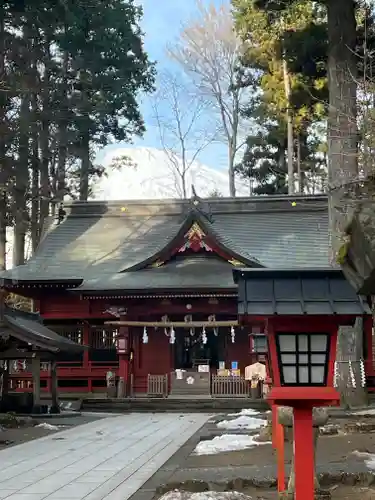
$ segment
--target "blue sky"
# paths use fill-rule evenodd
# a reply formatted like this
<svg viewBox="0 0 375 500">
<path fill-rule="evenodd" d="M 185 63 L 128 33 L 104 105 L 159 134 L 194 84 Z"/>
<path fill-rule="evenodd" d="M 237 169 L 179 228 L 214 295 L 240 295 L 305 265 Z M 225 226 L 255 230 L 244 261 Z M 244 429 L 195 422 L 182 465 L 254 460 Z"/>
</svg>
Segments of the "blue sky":
<svg viewBox="0 0 375 500">
<path fill-rule="evenodd" d="M 173 63 L 165 56 L 165 48 L 167 43 L 172 43 L 178 36 L 182 23 L 187 20 L 196 11 L 196 4 L 195 0 L 138 0 L 137 3 L 143 6 L 144 16 L 142 23 L 142 28 L 145 34 L 145 48 L 149 55 L 150 59 L 157 62 L 157 70 L 173 69 Z M 150 103 L 152 98 L 142 97 L 142 103 L 141 108 L 146 123 L 147 131 L 143 139 L 136 139 L 133 146 L 154 147 L 160 148 L 160 144 L 157 131 L 153 128 Z M 225 168 L 226 163 L 225 154 L 225 147 L 217 144 L 206 149 L 199 158 L 201 162 L 215 168 Z M 98 155 L 98 162 L 103 158 L 103 153 L 115 148 L 129 146 L 128 144 L 120 143 L 106 148 L 102 153 Z M 214 0 L 215 5 L 221 5 L 228 0 Z M 210 0 L 203 0 L 203 4 L 210 5 Z"/>
</svg>

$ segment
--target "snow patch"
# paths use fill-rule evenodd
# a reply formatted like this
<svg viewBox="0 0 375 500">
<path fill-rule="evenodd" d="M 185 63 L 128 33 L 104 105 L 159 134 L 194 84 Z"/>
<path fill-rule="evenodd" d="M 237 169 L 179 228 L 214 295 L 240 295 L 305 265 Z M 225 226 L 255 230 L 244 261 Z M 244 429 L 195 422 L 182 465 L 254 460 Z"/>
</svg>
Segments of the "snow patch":
<svg viewBox="0 0 375 500">
<path fill-rule="evenodd" d="M 214 437 L 212 440 L 205 440 L 200 442 L 196 447 L 193 453 L 197 455 L 208 455 L 220 453 L 225 452 L 236 451 L 250 448 L 264 444 L 269 444 L 265 442 L 259 442 L 254 439 L 258 436 L 255 436 L 228 434 L 223 435 Z"/>
<path fill-rule="evenodd" d="M 372 454 L 367 452 L 363 452 L 356 450 L 351 453 L 351 455 L 356 457 L 360 459 L 364 459 L 364 462 L 368 469 L 373 470 L 375 470 L 375 454 Z"/>
<path fill-rule="evenodd" d="M 37 425 L 34 427 L 41 428 L 46 430 L 55 431 L 60 430 L 60 427 L 55 425 L 53 425 L 45 422 Z"/>
<path fill-rule="evenodd" d="M 370 408 L 363 410 L 354 412 L 354 415 L 359 416 L 374 416 L 375 414 L 375 408 Z"/>
<path fill-rule="evenodd" d="M 263 420 L 256 418 L 248 416 L 243 415 L 231 420 L 225 420 L 217 423 L 217 427 L 228 430 L 239 429 L 254 430 L 259 429 L 266 426 L 267 422 Z"/>
<path fill-rule="evenodd" d="M 370 457 L 369 460 L 365 460 L 365 463 L 367 467 L 371 470 L 375 470 L 375 455 L 373 454 L 369 454 Z"/>
<path fill-rule="evenodd" d="M 194 493 L 186 491 L 175 490 L 166 493 L 158 500 L 251 500 L 251 497 L 242 493 L 234 491 L 222 492 L 210 491 Z"/>
<path fill-rule="evenodd" d="M 194 493 L 186 491 L 175 490 L 166 493 L 158 500 L 252 500 L 252 497 L 239 492 L 234 491 L 222 492 L 210 491 Z"/>
<path fill-rule="evenodd" d="M 252 409 L 243 409 L 240 411 L 241 412 L 228 414 L 228 416 L 232 417 L 233 416 L 240 416 L 244 415 L 247 416 L 251 416 L 260 415 L 260 412 L 256 410 Z"/>
</svg>

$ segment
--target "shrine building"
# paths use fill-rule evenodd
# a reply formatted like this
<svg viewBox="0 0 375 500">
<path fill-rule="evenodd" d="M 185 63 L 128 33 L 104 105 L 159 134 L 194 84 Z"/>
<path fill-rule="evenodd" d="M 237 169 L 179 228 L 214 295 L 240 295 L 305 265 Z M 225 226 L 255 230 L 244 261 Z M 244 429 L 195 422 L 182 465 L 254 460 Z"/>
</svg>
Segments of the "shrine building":
<svg viewBox="0 0 375 500">
<path fill-rule="evenodd" d="M 45 326 L 76 343 L 89 346 L 87 350 L 61 353 L 57 360 L 59 393 L 102 393 L 106 391 L 108 373 L 114 374 L 121 381 L 120 396 L 170 396 L 196 395 L 218 397 L 245 396 L 249 394 L 249 384 L 245 377 L 245 368 L 258 360 L 267 360 L 267 340 L 264 329 L 264 317 L 270 314 L 340 314 L 349 322 L 360 316 L 369 317 L 370 310 L 367 301 L 357 296 L 340 271 L 330 267 L 327 196 L 274 196 L 230 199 L 224 198 L 204 200 L 194 195 L 191 200 L 163 200 L 66 202 L 59 210 L 58 216 L 50 221 L 35 255 L 24 265 L 5 272 L 1 283 L 7 291 L 33 299 L 34 311 L 39 313 Z M 266 307 L 260 279 L 259 297 L 255 286 L 246 306 L 251 321 L 239 327 L 237 286 L 232 271 L 240 268 L 311 271 L 309 277 L 320 279 L 309 296 L 295 286 L 291 292 L 287 279 L 280 288 L 275 283 L 271 309 Z M 372 359 L 372 322 L 364 321 L 365 366 L 368 378 L 375 375 Z M 11 376 L 18 381 L 13 385 L 23 391 L 31 374 L 21 366 Z M 42 391 L 48 389 L 48 372 L 41 372 Z M 297 313 L 296 304 L 301 306 Z"/>
</svg>

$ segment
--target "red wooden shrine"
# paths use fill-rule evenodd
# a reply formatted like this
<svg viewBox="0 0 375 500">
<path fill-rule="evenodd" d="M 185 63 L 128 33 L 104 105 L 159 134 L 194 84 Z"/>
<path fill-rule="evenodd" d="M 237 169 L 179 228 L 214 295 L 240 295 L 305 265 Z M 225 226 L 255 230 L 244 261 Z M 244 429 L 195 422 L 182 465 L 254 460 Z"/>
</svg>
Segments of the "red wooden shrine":
<svg viewBox="0 0 375 500">
<path fill-rule="evenodd" d="M 265 320 L 269 315 L 262 307 L 262 301 L 255 302 L 255 311 L 244 324 L 238 326 L 238 289 L 231 272 L 237 268 L 265 269 L 296 266 L 309 269 L 314 262 L 319 267 L 328 266 L 328 212 L 326 196 L 289 198 L 285 196 L 263 198 L 202 200 L 197 197 L 183 201 L 74 202 L 65 204 L 34 257 L 25 265 L 6 272 L 1 282 L 7 290 L 33 299 L 35 311 L 39 312 L 45 324 L 60 334 L 90 348 L 79 355 L 60 357 L 58 364 L 59 392 L 90 393 L 106 391 L 106 375 L 109 370 L 125 380 L 128 394 L 137 395 L 147 393 L 149 375 L 169 375 L 176 369 L 192 365 L 193 352 L 206 353 L 211 358 L 211 373 L 217 373 L 220 367 L 230 368 L 234 362 L 243 376 L 245 367 L 259 359 L 264 360 L 266 351 Z M 174 328 L 174 343 L 168 327 L 148 327 L 146 333 L 143 323 L 161 323 L 167 317 L 169 322 L 226 322 L 226 326 Z M 366 318 L 364 331 L 366 348 L 366 373 L 375 376 L 372 359 L 372 337 L 370 321 Z M 15 390 L 27 390 L 32 376 L 26 369 L 16 369 L 13 377 Z M 352 298 L 353 311 L 362 316 L 368 306 Z M 106 324 L 117 320 L 137 322 L 137 326 L 122 326 Z M 48 370 L 41 374 L 42 390 L 49 390 Z M 188 344 L 189 360 L 182 354 Z M 311 241 L 315 241 L 314 256 L 310 250 Z"/>
</svg>

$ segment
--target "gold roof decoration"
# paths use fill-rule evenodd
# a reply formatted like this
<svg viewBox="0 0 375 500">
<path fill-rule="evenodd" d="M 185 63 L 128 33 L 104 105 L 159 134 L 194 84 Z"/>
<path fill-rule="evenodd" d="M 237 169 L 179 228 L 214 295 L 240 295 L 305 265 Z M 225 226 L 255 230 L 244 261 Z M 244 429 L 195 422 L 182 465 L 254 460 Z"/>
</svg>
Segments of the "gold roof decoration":
<svg viewBox="0 0 375 500">
<path fill-rule="evenodd" d="M 197 237 L 201 239 L 206 236 L 205 232 L 202 230 L 197 222 L 194 222 L 189 230 L 185 235 L 189 240 L 193 238 L 193 237 Z"/>
<path fill-rule="evenodd" d="M 163 266 L 164 265 L 164 261 L 163 261 L 159 259 L 157 260 L 150 265 L 151 268 L 158 268 Z"/>
<path fill-rule="evenodd" d="M 235 259 L 232 259 L 228 260 L 229 263 L 235 267 L 246 267 L 246 265 L 239 261 Z"/>
</svg>

